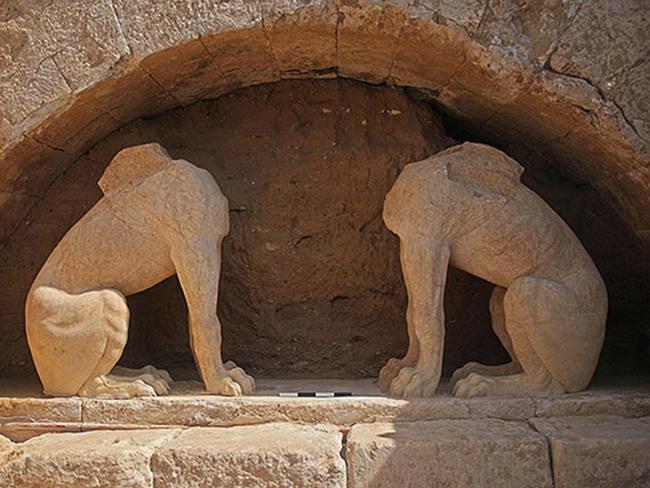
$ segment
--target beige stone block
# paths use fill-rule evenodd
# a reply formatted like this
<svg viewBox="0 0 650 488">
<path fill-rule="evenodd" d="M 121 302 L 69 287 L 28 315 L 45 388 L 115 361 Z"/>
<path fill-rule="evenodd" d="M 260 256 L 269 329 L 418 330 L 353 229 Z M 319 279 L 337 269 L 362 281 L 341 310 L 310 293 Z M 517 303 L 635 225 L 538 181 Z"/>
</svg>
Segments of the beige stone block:
<svg viewBox="0 0 650 488">
<path fill-rule="evenodd" d="M 347 428 L 359 423 L 398 421 L 479 418 L 498 418 L 510 420 L 525 420 L 535 415 L 535 404 L 532 398 L 502 398 L 464 399 L 439 396 L 429 399 L 413 399 L 408 401 L 382 397 L 369 397 L 359 393 L 359 397 L 329 399 L 292 398 L 280 398 L 276 396 L 260 396 L 224 399 L 216 396 L 196 395 L 147 398 L 134 398 L 127 401 L 104 399 L 84 399 L 83 404 L 83 416 L 85 423 L 111 425 L 117 428 L 130 424 L 149 425 L 177 425 L 221 427 L 273 422 L 293 422 L 306 424 L 325 423 Z M 292 382 L 287 382 L 286 386 L 275 391 L 297 391 L 301 389 Z M 333 387 L 322 387 L 323 392 Z M 347 389 L 355 392 L 354 385 Z M 259 387 L 264 389 L 264 379 Z M 194 391 L 202 386 L 197 383 Z M 269 395 L 263 391 L 260 395 Z"/>
<path fill-rule="evenodd" d="M 469 39 L 463 31 L 453 27 L 415 18 L 408 20 L 401 34 L 396 58 L 390 74 L 390 78 L 396 85 L 411 86 L 437 91 L 446 86 L 464 63 L 466 58 Z M 423 46 L 435 46 L 435 49 L 423 49 Z"/>
<path fill-rule="evenodd" d="M 261 7 L 257 1 L 240 0 L 224 2 L 180 2 L 173 0 L 149 0 L 134 2 L 127 0 L 114 0 L 114 5 L 128 43 L 134 53 L 139 56 L 145 56 L 199 37 L 224 32 L 250 28 L 261 23 L 262 19 Z"/>
<path fill-rule="evenodd" d="M 81 401 L 77 398 L 0 398 L 0 433 L 15 441 L 23 441 L 45 432 L 62 431 L 74 431 L 81 430 Z"/>
<path fill-rule="evenodd" d="M 156 486 L 190 487 L 195 486 L 221 486 L 251 488 L 274 486 L 290 487 L 337 488 L 346 486 L 346 465 L 340 454 L 342 447 L 342 435 L 338 430 L 327 426 L 306 426 L 287 424 L 266 424 L 225 429 L 213 428 L 196 428 L 187 430 L 154 454 L 151 466 Z"/>
<path fill-rule="evenodd" d="M 253 28 L 222 33 L 212 36 L 203 38 L 202 42 L 214 58 L 214 62 L 218 65 L 228 83 L 226 92 L 241 87 L 277 81 L 281 78 L 267 35 L 262 28 Z"/>
<path fill-rule="evenodd" d="M 81 400 L 78 398 L 6 398 L 0 398 L 0 422 L 19 421 L 24 421 L 30 419 L 38 420 L 40 422 L 81 422 Z"/>
<path fill-rule="evenodd" d="M 78 486 L 87 486 L 112 488 L 153 486 L 153 475 L 150 465 L 151 457 L 155 449 L 179 434 L 179 431 L 165 430 L 152 430 L 150 431 L 98 431 L 83 433 L 46 434 L 17 445 L 7 463 L 0 467 L 0 486 L 33 487 L 48 488 Z"/>
<path fill-rule="evenodd" d="M 390 3 L 396 6 L 404 8 L 409 16 L 436 20 L 440 22 L 460 27 L 469 33 L 473 33 L 479 26 L 482 18 L 485 12 L 485 4 L 480 0 L 466 0 L 455 2 L 450 2 L 446 0 L 421 0 L 417 2 L 409 2 L 405 5 L 404 0 L 389 0 L 384 3 Z"/>
<path fill-rule="evenodd" d="M 208 51 L 201 40 L 194 40 L 176 47 L 171 48 L 161 53 L 156 53 L 149 56 L 140 63 L 140 67 L 154 78 L 175 100 L 184 105 L 206 98 L 217 96 L 228 89 L 230 83 L 225 77 L 213 54 Z"/>
<path fill-rule="evenodd" d="M 269 40 L 273 54 L 282 78 L 298 78 L 331 77 L 336 76 L 337 61 L 337 27 L 338 17 L 335 3 L 326 1 L 319 2 L 308 2 L 305 7 L 298 10 L 292 15 L 286 15 L 285 9 L 279 10 L 274 9 L 275 2 L 270 2 L 264 12 L 264 28 Z"/>
<path fill-rule="evenodd" d="M 556 397 L 535 399 L 536 407 L 535 417 L 593 416 L 593 415 L 611 415 L 644 416 L 650 415 L 650 396 L 643 395 L 618 394 L 611 392 L 598 394 L 588 391 L 583 393 L 563 395 Z"/>
<path fill-rule="evenodd" d="M 516 2 L 497 0 L 485 6 L 477 32 L 472 37 L 485 46 L 492 45 L 500 46 L 512 52 L 516 56 L 541 67 L 556 44 L 558 39 L 571 23 L 581 7 L 578 2 L 556 2 L 530 1 L 522 3 Z"/>
<path fill-rule="evenodd" d="M 646 2 L 634 0 L 620 0 L 616 2 L 610 2 L 606 0 L 594 0 L 584 4 L 578 11 L 569 27 L 563 34 L 549 59 L 550 67 L 557 72 L 568 73 L 591 81 L 607 93 L 618 85 L 617 81 L 624 81 L 617 78 L 617 74 L 636 63 L 647 58 L 650 47 L 650 39 L 647 34 L 648 27 L 647 12 L 648 6 Z"/>
<path fill-rule="evenodd" d="M 13 126 L 22 123 L 34 112 L 48 103 L 65 96 L 71 91 L 53 60 L 49 57 L 40 61 L 36 67 L 20 67 L 17 73 L 7 81 L 0 81 L 0 118 L 6 118 Z"/>
<path fill-rule="evenodd" d="M 445 421 L 380 423 L 353 426 L 348 435 L 346 450 L 350 488 L 407 486 L 416 487 L 449 486 L 498 487 L 539 487 L 552 486 L 551 472 L 546 439 L 522 423 L 493 420 L 443 420 Z"/>
<path fill-rule="evenodd" d="M 78 422 L 69 423 L 29 422 L 11 422 L 4 424 L 0 424 L 0 434 L 5 436 L 15 442 L 23 442 L 34 437 L 50 433 L 61 433 L 82 432 L 82 424 Z"/>
<path fill-rule="evenodd" d="M 50 38 L 57 41 L 56 52 L 52 57 L 73 92 L 78 92 L 102 79 L 122 57 L 131 54 L 114 9 L 111 0 L 83 0 L 81 1 L 53 2 L 46 12 L 40 18 L 45 24 L 45 30 Z M 50 41 L 52 49 L 54 43 Z"/>
<path fill-rule="evenodd" d="M 86 1 L 51 2 L 43 7 L 17 7 L 7 22 L 0 24 L 0 72 L 0 116 L 4 115 L 12 124 L 18 124 L 48 103 L 84 88 L 92 83 L 104 78 L 113 65 L 123 56 L 129 52 L 109 0 L 90 0 Z"/>
<path fill-rule="evenodd" d="M 9 455 L 13 451 L 14 445 L 9 439 L 1 435 L 0 436 L 0 466 L 4 465 L 8 459 Z"/>
<path fill-rule="evenodd" d="M 634 419 L 612 416 L 595 416 L 591 417 L 570 417 L 547 419 L 535 419 L 531 421 L 535 428 L 550 439 L 555 483 L 556 488 L 605 487 L 617 487 L 636 488 L 647 487 L 650 479 L 650 422 L 648 418 Z"/>
<path fill-rule="evenodd" d="M 340 75 L 373 83 L 381 83 L 387 80 L 396 59 L 400 36 L 406 22 L 406 16 L 396 8 L 378 3 L 374 4 L 364 3 L 360 5 L 352 3 L 343 3 L 340 7 L 340 20 L 338 30 L 338 67 Z"/>
</svg>

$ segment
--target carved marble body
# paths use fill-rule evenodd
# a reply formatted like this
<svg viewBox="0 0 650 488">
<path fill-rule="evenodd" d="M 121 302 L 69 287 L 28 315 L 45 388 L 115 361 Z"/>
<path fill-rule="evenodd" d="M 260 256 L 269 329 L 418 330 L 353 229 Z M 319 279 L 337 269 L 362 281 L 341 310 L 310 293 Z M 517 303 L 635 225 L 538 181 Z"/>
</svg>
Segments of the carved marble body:
<svg viewBox="0 0 650 488">
<path fill-rule="evenodd" d="M 66 234 L 51 254 L 33 283 L 26 304 L 26 328 L 29 345 L 45 394 L 126 397 L 167 393 L 171 379 L 167 373 L 149 366 L 139 370 L 114 369 L 127 341 L 129 311 L 124 297 L 145 290 L 176 273 L 182 286 L 189 312 L 191 346 L 206 389 L 225 396 L 253 392 L 253 380 L 233 364 L 222 364 L 220 324 L 216 314 L 220 266 L 221 241 L 229 231 L 228 203 L 210 173 L 182 160 L 172 160 L 163 148 L 155 143 L 125 149 L 116 155 L 98 183 L 105 195 Z"/>
<path fill-rule="evenodd" d="M 380 384 L 393 395 L 407 397 L 433 396 L 440 380 L 444 338 L 443 299 L 447 269 L 450 264 L 496 285 L 490 303 L 490 309 L 493 329 L 512 358 L 508 365 L 492 366 L 469 363 L 455 372 L 451 380 L 454 395 L 464 397 L 491 395 L 544 395 L 578 391 L 586 388 L 593 374 L 603 342 L 607 309 L 607 296 L 604 284 L 592 260 L 566 223 L 538 196 L 519 182 L 524 168 L 502 152 L 485 145 L 467 143 L 439 153 L 426 160 L 407 165 L 386 197 L 383 214 L 386 225 L 400 237 L 402 268 L 409 299 L 407 314 L 409 349 L 404 359 L 391 359 L 380 373 Z"/>
</svg>

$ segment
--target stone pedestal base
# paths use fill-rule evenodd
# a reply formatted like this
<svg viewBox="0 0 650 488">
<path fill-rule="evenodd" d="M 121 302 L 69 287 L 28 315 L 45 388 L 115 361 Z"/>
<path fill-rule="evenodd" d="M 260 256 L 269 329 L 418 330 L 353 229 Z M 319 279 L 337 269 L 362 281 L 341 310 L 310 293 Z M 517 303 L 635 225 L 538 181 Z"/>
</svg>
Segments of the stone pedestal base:
<svg viewBox="0 0 650 488">
<path fill-rule="evenodd" d="M 594 387 L 588 392 L 549 399 L 514 398 L 459 400 L 444 394 L 436 398 L 410 401 L 383 398 L 372 381 L 317 380 L 260 381 L 259 396 L 230 399 L 201 394 L 198 382 L 177 382 L 173 396 L 125 400 L 35 398 L 38 385 L 4 386 L 0 391 L 0 434 L 0 473 L 0 486 L 31 487 L 95 486 L 118 487 L 134 486 L 335 487 L 449 486 L 578 487 L 608 486 L 643 487 L 650 481 L 650 386 Z M 278 391 L 349 390 L 357 396 L 331 399 L 278 398 Z"/>
</svg>

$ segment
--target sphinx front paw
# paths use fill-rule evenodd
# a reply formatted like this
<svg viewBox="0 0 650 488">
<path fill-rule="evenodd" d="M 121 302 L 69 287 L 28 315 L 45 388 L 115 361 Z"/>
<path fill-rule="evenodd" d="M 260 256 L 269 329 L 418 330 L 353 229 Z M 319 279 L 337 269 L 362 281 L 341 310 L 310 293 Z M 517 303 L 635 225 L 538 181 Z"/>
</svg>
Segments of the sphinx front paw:
<svg viewBox="0 0 650 488">
<path fill-rule="evenodd" d="M 381 388 L 385 391 L 389 391 L 391 385 L 393 381 L 397 376 L 404 365 L 404 361 L 402 359 L 394 358 L 390 358 L 387 362 L 381 369 L 379 373 L 378 379 L 378 383 Z"/>
<path fill-rule="evenodd" d="M 224 368 L 218 376 L 216 380 L 211 381 L 210 384 L 206 384 L 206 388 L 209 392 L 225 396 L 237 396 L 254 394 L 255 388 L 255 382 L 253 378 L 245 373 L 243 369 L 238 367 L 234 362 L 230 361 L 224 365 Z"/>
<path fill-rule="evenodd" d="M 469 373 L 463 378 L 458 380 L 453 386 L 453 395 L 457 397 L 468 398 L 487 396 L 495 389 L 495 378 L 485 376 L 475 373 Z"/>
<path fill-rule="evenodd" d="M 463 366 L 455 370 L 452 375 L 449 382 L 449 386 L 452 390 L 458 382 L 464 379 L 472 373 L 474 373 L 478 371 L 481 365 L 475 362 L 468 362 Z"/>
<path fill-rule="evenodd" d="M 392 382 L 390 386 L 390 392 L 391 396 L 406 398 L 430 397 L 434 396 L 438 385 L 438 379 L 432 374 L 427 372 L 419 371 L 415 368 L 409 367 L 403 367 L 400 371 L 396 378 Z"/>
<path fill-rule="evenodd" d="M 465 378 L 457 382 L 453 389 L 453 395 L 457 397 L 470 398 L 489 396 L 552 396 L 565 393 L 566 389 L 554 380 L 548 372 L 544 372 L 535 376 L 528 375 L 524 373 L 502 376 L 488 376 L 475 373 L 471 373 Z"/>
</svg>

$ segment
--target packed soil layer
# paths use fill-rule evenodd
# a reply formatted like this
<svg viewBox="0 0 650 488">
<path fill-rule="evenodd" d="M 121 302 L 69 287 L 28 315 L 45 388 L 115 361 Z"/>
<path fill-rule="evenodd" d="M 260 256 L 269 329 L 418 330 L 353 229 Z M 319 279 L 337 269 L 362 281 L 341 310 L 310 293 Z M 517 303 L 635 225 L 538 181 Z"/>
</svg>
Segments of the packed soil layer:
<svg viewBox="0 0 650 488">
<path fill-rule="evenodd" d="M 405 316 L 406 296 L 400 269 L 398 239 L 384 226 L 381 215 L 383 199 L 402 168 L 409 162 L 421 160 L 456 142 L 445 134 L 440 116 L 428 105 L 406 95 L 402 90 L 342 80 L 288 81 L 244 89 L 215 100 L 202 102 L 128 124 L 98 144 L 52 183 L 41 203 L 17 230 L 12 240 L 0 252 L 0 269 L 7 281 L 0 300 L 2 369 L 32 369 L 22 327 L 22 308 L 27 290 L 43 262 L 66 231 L 102 196 L 96 183 L 114 154 L 126 146 L 159 141 L 174 158 L 183 158 L 211 172 L 230 202 L 231 231 L 224 241 L 218 313 L 223 326 L 223 355 L 257 375 L 274 376 L 362 377 L 375 375 L 389 357 L 403 355 L 407 344 Z M 151 363 L 178 373 L 192 366 L 187 327 L 187 312 L 176 277 L 128 299 L 132 314 L 129 343 L 121 363 L 133 366 Z M 446 374 L 471 359 L 496 364 L 508 359 L 489 326 L 488 302 L 492 285 L 451 268 L 445 301 L 447 329 L 444 368 Z M 540 193 L 570 210 L 583 195 L 578 192 L 575 198 L 556 194 L 564 188 L 534 156 L 520 151 L 520 161 L 532 172 L 526 177 Z M 589 208 L 600 209 L 598 201 Z"/>
</svg>

